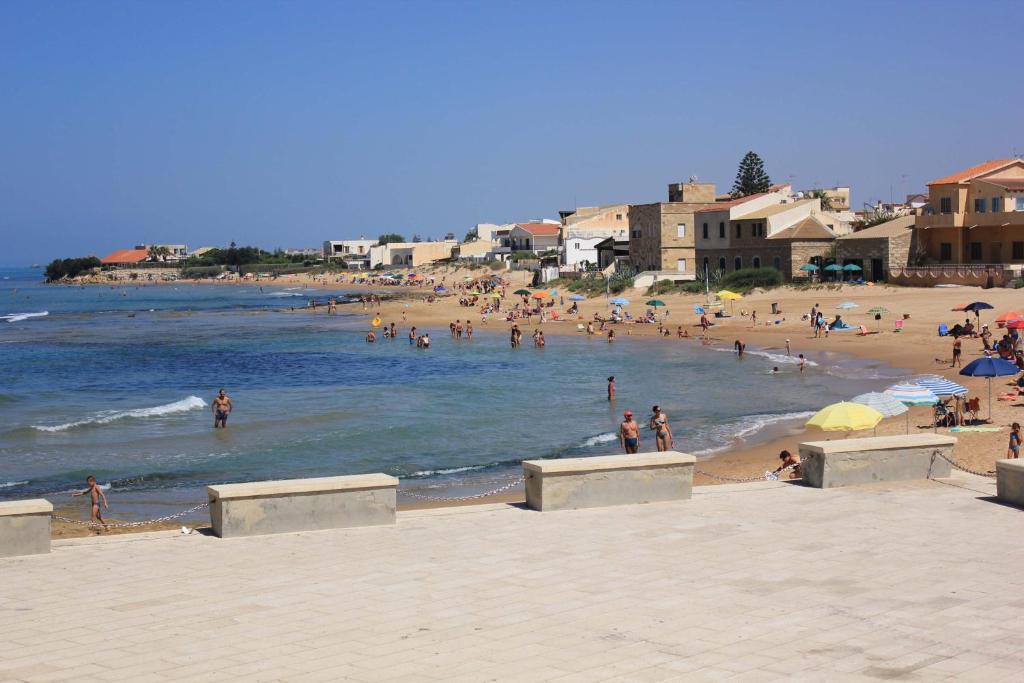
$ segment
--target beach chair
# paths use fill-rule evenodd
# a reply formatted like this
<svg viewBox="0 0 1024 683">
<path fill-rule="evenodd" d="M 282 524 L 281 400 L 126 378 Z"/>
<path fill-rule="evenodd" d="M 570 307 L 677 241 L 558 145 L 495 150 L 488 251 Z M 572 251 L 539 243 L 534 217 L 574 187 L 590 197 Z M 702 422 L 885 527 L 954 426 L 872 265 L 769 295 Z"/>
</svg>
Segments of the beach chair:
<svg viewBox="0 0 1024 683">
<path fill-rule="evenodd" d="M 864 325 L 860 325 L 859 330 L 857 334 L 859 336 L 866 336 L 873 333 Z"/>
<path fill-rule="evenodd" d="M 970 416 L 972 422 L 980 421 L 979 415 L 980 413 L 980 397 L 976 397 L 967 400 L 966 405 L 966 411 Z"/>
<path fill-rule="evenodd" d="M 940 324 L 938 327 L 938 335 L 941 337 L 947 336 L 949 333 L 949 327 L 945 324 Z"/>
<path fill-rule="evenodd" d="M 904 325 L 904 321 L 900 319 L 894 322 L 894 332 L 902 332 Z"/>
<path fill-rule="evenodd" d="M 585 330 L 585 326 L 581 323 L 577 323 L 576 327 L 577 331 L 581 332 Z"/>
</svg>

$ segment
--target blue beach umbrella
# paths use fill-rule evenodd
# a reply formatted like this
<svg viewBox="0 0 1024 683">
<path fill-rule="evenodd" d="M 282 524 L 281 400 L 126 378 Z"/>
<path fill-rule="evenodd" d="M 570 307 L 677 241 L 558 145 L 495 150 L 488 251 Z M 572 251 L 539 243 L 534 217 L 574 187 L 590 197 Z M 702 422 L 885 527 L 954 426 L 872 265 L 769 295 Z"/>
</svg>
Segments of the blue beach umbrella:
<svg viewBox="0 0 1024 683">
<path fill-rule="evenodd" d="M 860 307 L 859 305 L 853 302 L 843 302 L 836 307 L 842 310 L 848 310 Z"/>
<path fill-rule="evenodd" d="M 915 383 L 928 389 L 934 394 L 939 397 L 961 395 L 967 393 L 967 388 L 957 383 L 940 376 L 934 375 L 929 375 L 914 379 Z"/>
<path fill-rule="evenodd" d="M 614 305 L 621 306 L 629 305 L 629 300 L 621 297 L 616 297 L 618 298 L 611 299 L 610 303 Z"/>
<path fill-rule="evenodd" d="M 938 397 L 930 390 L 918 384 L 911 382 L 893 385 L 883 392 L 907 406 L 924 405 L 933 406 L 939 401 Z M 909 411 L 907 417 L 906 430 L 909 435 Z"/>
<path fill-rule="evenodd" d="M 990 357 L 983 357 L 973 361 L 961 369 L 960 374 L 965 376 L 980 377 L 988 377 L 989 401 L 989 409 L 988 420 L 991 421 L 992 392 L 991 383 L 992 377 L 1003 376 L 1012 376 L 1017 374 L 1018 370 L 1016 365 L 1000 358 Z"/>
<path fill-rule="evenodd" d="M 553 289 L 549 291 L 550 296 L 554 297 L 559 296 L 558 290 L 557 289 Z"/>
<path fill-rule="evenodd" d="M 799 270 L 807 272 L 814 272 L 820 269 L 818 266 L 813 264 L 808 263 L 800 266 Z"/>
<path fill-rule="evenodd" d="M 844 265 L 842 269 L 846 271 L 854 272 L 862 270 L 861 266 L 852 263 Z"/>
<path fill-rule="evenodd" d="M 693 308 L 694 312 L 699 315 L 703 315 L 706 313 L 705 308 L 699 305 L 694 305 Z"/>
<path fill-rule="evenodd" d="M 586 300 L 586 296 L 585 296 L 581 294 L 574 294 L 567 297 L 572 301 L 581 301 Z"/>
</svg>

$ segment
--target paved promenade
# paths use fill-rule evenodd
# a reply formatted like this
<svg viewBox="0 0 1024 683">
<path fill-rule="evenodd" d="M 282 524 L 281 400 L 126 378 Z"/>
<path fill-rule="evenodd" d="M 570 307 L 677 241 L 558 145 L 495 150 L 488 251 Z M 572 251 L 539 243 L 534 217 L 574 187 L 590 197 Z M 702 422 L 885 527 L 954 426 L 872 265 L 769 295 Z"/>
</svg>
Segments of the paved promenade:
<svg viewBox="0 0 1024 683">
<path fill-rule="evenodd" d="M 688 502 L 541 514 L 503 505 L 400 513 L 398 526 L 226 540 L 162 533 L 57 542 L 50 556 L 0 560 L 0 680 L 457 681 L 879 680 L 1021 680 L 1024 656 L 1024 511 L 992 502 L 994 483 L 964 475 L 951 480 L 821 491 L 782 483 L 699 488 Z"/>
</svg>

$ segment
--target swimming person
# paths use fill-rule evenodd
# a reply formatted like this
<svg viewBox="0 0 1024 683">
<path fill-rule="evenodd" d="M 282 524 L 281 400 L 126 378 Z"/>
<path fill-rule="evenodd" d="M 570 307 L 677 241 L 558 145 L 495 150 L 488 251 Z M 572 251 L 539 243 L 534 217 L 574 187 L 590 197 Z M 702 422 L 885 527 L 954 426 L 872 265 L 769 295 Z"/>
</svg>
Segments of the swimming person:
<svg viewBox="0 0 1024 683">
<path fill-rule="evenodd" d="M 214 423 L 214 428 L 226 428 L 226 423 L 228 416 L 232 411 L 233 407 L 231 400 L 226 394 L 222 387 L 210 405 L 215 418 Z"/>
<path fill-rule="evenodd" d="M 652 416 L 650 420 L 650 428 L 655 432 L 656 444 L 657 451 L 668 451 L 674 440 L 668 420 L 667 415 L 663 412 L 657 404 L 652 409 Z"/>
<path fill-rule="evenodd" d="M 104 493 L 97 485 L 96 479 L 93 475 L 89 475 L 86 480 L 87 488 L 82 491 L 72 493 L 71 496 L 83 496 L 89 494 L 91 497 L 91 520 L 92 524 L 101 524 L 107 529 L 107 523 L 103 519 L 100 510 L 100 503 L 101 499 L 104 508 L 109 509 L 108 501 Z"/>
<path fill-rule="evenodd" d="M 622 446 L 627 454 L 635 454 L 638 452 L 640 440 L 639 426 L 633 419 L 633 415 L 632 411 L 628 410 L 624 412 L 624 419 L 620 426 L 620 442 Z"/>
</svg>

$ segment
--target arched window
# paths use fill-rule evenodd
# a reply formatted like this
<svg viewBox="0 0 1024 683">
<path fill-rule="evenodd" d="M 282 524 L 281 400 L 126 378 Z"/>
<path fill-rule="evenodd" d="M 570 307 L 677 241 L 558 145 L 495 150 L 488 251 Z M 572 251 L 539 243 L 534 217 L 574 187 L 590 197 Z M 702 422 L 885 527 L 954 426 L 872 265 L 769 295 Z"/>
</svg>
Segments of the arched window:
<svg viewBox="0 0 1024 683">
<path fill-rule="evenodd" d="M 710 262 L 709 257 L 704 256 L 703 261 L 703 270 L 702 274 L 706 274 L 709 272 Z"/>
<path fill-rule="evenodd" d="M 724 256 L 720 257 L 718 263 L 718 267 L 721 272 L 724 272 L 726 269 L 726 259 Z"/>
<path fill-rule="evenodd" d="M 736 256 L 734 262 L 734 270 L 738 270 L 742 269 L 742 257 L 738 256 Z"/>
<path fill-rule="evenodd" d="M 760 257 L 755 256 L 752 260 L 752 264 L 753 268 L 757 269 L 761 267 Z"/>
<path fill-rule="evenodd" d="M 773 267 L 778 270 L 781 270 L 781 259 L 779 256 L 775 256 L 774 258 L 773 256 Z"/>
</svg>

